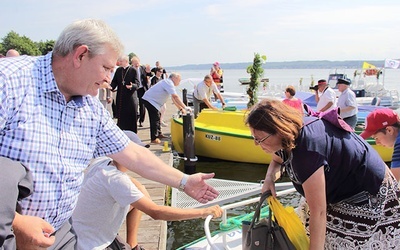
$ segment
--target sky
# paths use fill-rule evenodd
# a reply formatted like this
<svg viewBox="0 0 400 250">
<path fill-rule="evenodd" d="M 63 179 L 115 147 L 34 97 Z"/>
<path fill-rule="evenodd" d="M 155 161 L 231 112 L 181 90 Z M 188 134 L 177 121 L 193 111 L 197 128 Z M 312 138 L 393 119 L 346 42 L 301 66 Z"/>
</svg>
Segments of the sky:
<svg viewBox="0 0 400 250">
<path fill-rule="evenodd" d="M 396 0 L 371 1 L 367 0 L 253 0 L 140 0 L 115 0 L 111 1 L 73 0 L 2 0 L 0 20 L 0 39 L 4 38 L 10 31 L 14 31 L 35 41 L 55 40 L 64 28 L 73 21 L 86 18 L 102 19 L 114 29 L 124 44 L 126 54 L 133 52 L 139 56 L 142 64 L 154 65 L 157 60 L 165 67 L 178 66 L 189 64 L 211 64 L 216 61 L 220 62 L 222 67 L 224 63 L 251 62 L 256 52 L 267 56 L 267 62 L 274 62 L 320 60 L 340 61 L 349 60 L 379 60 L 399 58 L 400 40 L 399 20 L 400 12 L 400 1 Z"/>
</svg>

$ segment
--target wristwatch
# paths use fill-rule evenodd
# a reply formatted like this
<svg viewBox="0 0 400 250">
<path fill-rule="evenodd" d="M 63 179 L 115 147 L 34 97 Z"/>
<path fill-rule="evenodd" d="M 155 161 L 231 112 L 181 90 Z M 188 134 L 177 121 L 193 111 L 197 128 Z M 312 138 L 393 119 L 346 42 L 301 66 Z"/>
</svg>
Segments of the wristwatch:
<svg viewBox="0 0 400 250">
<path fill-rule="evenodd" d="M 185 188 L 185 186 L 187 182 L 189 176 L 186 174 L 184 174 L 183 177 L 180 182 L 178 189 L 183 192 Z"/>
</svg>

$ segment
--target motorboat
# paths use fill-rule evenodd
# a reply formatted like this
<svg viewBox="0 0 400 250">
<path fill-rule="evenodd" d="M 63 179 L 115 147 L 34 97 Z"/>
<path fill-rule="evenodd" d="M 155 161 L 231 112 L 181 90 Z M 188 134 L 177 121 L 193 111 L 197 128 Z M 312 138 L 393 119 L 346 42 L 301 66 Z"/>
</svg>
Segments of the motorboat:
<svg viewBox="0 0 400 250">
<path fill-rule="evenodd" d="M 245 117 L 246 111 L 233 111 L 217 110 L 203 109 L 194 123 L 195 135 L 195 152 L 196 156 L 200 156 L 230 161 L 249 163 L 268 164 L 271 160 L 271 155 L 267 154 L 259 147 L 255 145 L 249 129 L 245 124 Z M 184 147 L 183 118 L 176 117 L 171 120 L 171 137 L 174 148 L 180 154 L 184 154 Z"/>
</svg>

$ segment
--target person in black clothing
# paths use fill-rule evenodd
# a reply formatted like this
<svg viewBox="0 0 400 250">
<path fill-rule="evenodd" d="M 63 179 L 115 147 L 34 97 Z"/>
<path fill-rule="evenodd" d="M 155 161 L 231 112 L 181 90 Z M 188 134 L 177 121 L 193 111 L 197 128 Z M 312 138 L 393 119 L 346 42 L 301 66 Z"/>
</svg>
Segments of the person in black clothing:
<svg viewBox="0 0 400 250">
<path fill-rule="evenodd" d="M 156 83 L 162 79 L 163 71 L 165 69 L 161 68 L 157 68 L 155 72 L 154 71 L 155 75 L 151 78 L 151 85 L 150 87 L 155 85 Z"/>
<path fill-rule="evenodd" d="M 165 69 L 166 68 L 164 68 L 161 66 L 159 61 L 156 61 L 155 65 L 156 65 L 155 67 L 151 69 L 151 73 L 154 75 L 156 75 L 157 70 L 160 68 L 163 70 L 161 75 L 161 79 L 164 79 L 168 77 L 168 75 Z"/>
<path fill-rule="evenodd" d="M 144 66 L 140 65 L 140 60 L 137 56 L 133 56 L 135 57 L 132 57 L 131 62 L 132 67 L 135 72 L 136 76 L 136 82 L 138 86 L 137 92 L 137 96 L 139 100 L 139 118 L 138 116 L 139 122 L 139 127 L 143 127 L 142 124 L 144 122 L 146 110 L 142 100 L 142 98 L 144 94 L 148 89 L 149 88 L 149 84 L 147 76 L 146 68 Z"/>
<path fill-rule="evenodd" d="M 129 56 L 124 56 L 120 58 L 120 67 L 116 71 L 113 78 L 111 85 L 113 90 L 117 89 L 116 102 L 116 111 L 117 109 L 116 118 L 118 119 L 117 126 L 122 130 L 129 130 L 137 133 L 137 115 L 138 99 L 137 92 L 138 86 L 136 78 L 136 72 L 134 68 L 129 65 Z"/>
</svg>

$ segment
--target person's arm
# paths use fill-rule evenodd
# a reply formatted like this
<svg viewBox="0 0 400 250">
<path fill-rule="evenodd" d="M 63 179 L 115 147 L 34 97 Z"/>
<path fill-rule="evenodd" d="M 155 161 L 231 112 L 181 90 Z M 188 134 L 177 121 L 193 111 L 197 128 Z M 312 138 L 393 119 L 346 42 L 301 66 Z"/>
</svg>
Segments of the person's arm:
<svg viewBox="0 0 400 250">
<path fill-rule="evenodd" d="M 318 103 L 320 99 L 318 90 L 315 90 L 315 99 L 316 103 Z"/>
<path fill-rule="evenodd" d="M 112 103 L 111 90 L 111 85 L 110 87 L 106 89 L 106 99 L 107 103 Z"/>
<path fill-rule="evenodd" d="M 222 107 L 223 109 L 226 105 L 226 104 L 221 94 L 220 93 L 219 91 L 218 93 L 216 93 L 217 96 L 220 101 L 221 101 Z"/>
<path fill-rule="evenodd" d="M 116 69 L 115 73 L 112 80 L 110 84 L 112 92 L 113 91 L 117 88 L 118 85 L 116 77 L 117 79 L 117 72 L 119 73 L 120 70 L 118 69 L 120 68 Z"/>
<path fill-rule="evenodd" d="M 140 175 L 145 178 L 155 181 L 177 188 L 181 187 L 186 194 L 202 203 L 205 203 L 214 199 L 218 196 L 218 191 L 204 181 L 213 178 L 215 174 L 211 173 L 207 174 L 199 173 L 187 176 L 180 171 L 166 164 L 159 158 L 149 150 L 130 141 L 126 148 L 119 152 L 109 156 L 113 159 L 130 170 Z"/>
<path fill-rule="evenodd" d="M 202 101 L 206 104 L 208 108 L 215 110 L 217 110 L 217 107 L 213 106 L 211 102 L 210 102 L 208 98 L 204 98 Z"/>
<path fill-rule="evenodd" d="M 213 67 L 211 67 L 210 72 L 211 77 L 212 75 L 215 71 L 215 68 Z"/>
<path fill-rule="evenodd" d="M 398 182 L 399 180 L 400 182 L 400 166 L 396 166 L 398 167 L 391 167 L 391 171 Z"/>
<path fill-rule="evenodd" d="M 214 218 L 220 217 L 222 215 L 222 211 L 219 205 L 215 205 L 210 207 L 193 209 L 187 208 L 187 209 L 171 207 L 169 206 L 158 205 L 149 198 L 145 196 L 140 199 L 132 204 L 136 208 L 140 210 L 148 215 L 152 218 L 156 220 L 177 221 L 182 220 L 186 220 L 200 218 L 205 218 L 209 215 L 213 215 Z"/>
<path fill-rule="evenodd" d="M 329 102 L 322 108 L 320 109 L 322 110 L 318 110 L 322 112 L 328 110 L 333 104 L 333 102 Z"/>
<path fill-rule="evenodd" d="M 340 108 L 340 111 L 343 112 L 347 112 L 352 110 L 356 108 L 352 106 L 347 106 L 343 108 Z"/>
<path fill-rule="evenodd" d="M 23 250 L 41 249 L 49 247 L 54 244 L 55 240 L 54 236 L 49 235 L 54 232 L 54 228 L 47 222 L 41 218 L 33 216 L 21 215 L 15 212 L 15 217 L 13 223 L 13 231 L 16 238 L 17 250 Z"/>
<path fill-rule="evenodd" d="M 186 113 L 186 109 L 187 107 L 183 102 L 179 96 L 180 95 L 174 94 L 173 95 L 172 93 L 171 98 L 175 106 L 185 115 Z"/>
<path fill-rule="evenodd" d="M 262 192 L 266 192 L 266 191 L 270 190 L 273 196 L 276 196 L 275 184 L 275 180 L 279 179 L 280 177 L 280 167 L 282 162 L 281 158 L 274 154 L 273 153 L 272 158 L 272 159 L 268 167 L 267 173 L 266 173 L 262 189 Z"/>
<path fill-rule="evenodd" d="M 326 216 L 327 212 L 325 184 L 324 168 L 322 165 L 318 170 L 311 175 L 302 185 L 305 193 L 305 197 L 310 211 L 309 227 L 310 235 L 310 245 L 309 249 L 323 249 L 325 240 L 326 228 Z"/>
</svg>

